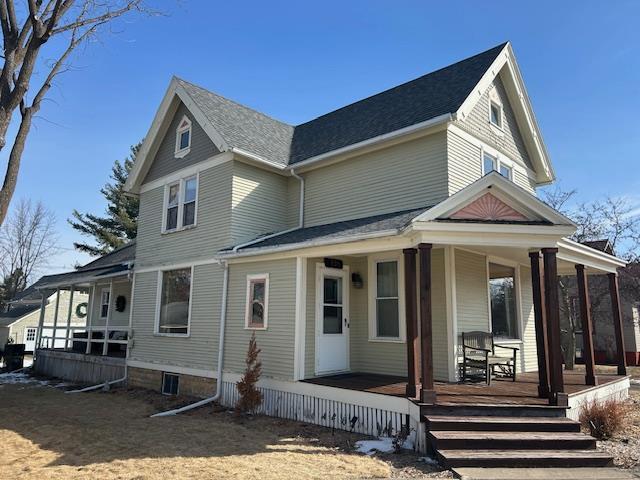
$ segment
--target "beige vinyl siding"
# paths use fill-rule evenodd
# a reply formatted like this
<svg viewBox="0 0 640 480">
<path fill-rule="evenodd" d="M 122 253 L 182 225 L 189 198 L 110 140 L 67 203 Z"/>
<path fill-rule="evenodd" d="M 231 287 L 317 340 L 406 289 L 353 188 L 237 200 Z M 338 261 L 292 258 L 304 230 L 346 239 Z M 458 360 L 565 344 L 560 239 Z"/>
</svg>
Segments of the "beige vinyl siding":
<svg viewBox="0 0 640 480">
<path fill-rule="evenodd" d="M 477 146 L 466 140 L 452 131 L 447 131 L 448 174 L 448 182 L 449 194 L 452 195 L 468 185 L 479 179 L 482 175 L 481 149 Z"/>
<path fill-rule="evenodd" d="M 523 371 L 537 371 L 537 353 L 535 323 L 535 319 L 533 303 L 533 297 L 531 277 L 531 269 L 526 267 L 520 267 L 520 291 L 522 323 L 523 341 L 522 351 L 518 353 L 522 356 Z"/>
<path fill-rule="evenodd" d="M 502 151 L 511 158 L 533 168 L 519 129 L 504 86 L 499 75 L 481 97 L 466 119 L 455 122 L 458 126 L 481 139 L 490 145 Z M 503 118 L 503 131 L 501 132 L 490 124 L 489 119 L 490 100 L 495 97 L 502 105 L 504 113 Z"/>
<path fill-rule="evenodd" d="M 232 162 L 228 162 L 202 171 L 199 176 L 197 214 L 197 223 L 195 228 L 165 234 L 161 234 L 164 203 L 164 186 L 140 194 L 139 226 L 137 239 L 136 268 L 185 262 L 205 258 L 211 258 L 218 250 L 231 244 L 231 224 Z"/>
<path fill-rule="evenodd" d="M 25 337 L 26 329 L 28 328 L 39 327 L 40 308 L 24 316 L 18 321 L 7 328 L 5 333 L 6 335 L 4 339 L 0 333 L 0 348 L 1 350 L 4 346 L 8 337 L 12 338 L 15 343 L 25 343 Z M 66 324 L 66 315 L 64 318 L 64 324 Z"/>
<path fill-rule="evenodd" d="M 422 138 L 370 153 L 305 173 L 305 226 L 309 226 L 434 205 L 447 197 L 446 140 L 446 133 L 442 131 Z"/>
<path fill-rule="evenodd" d="M 135 300 L 133 308 L 134 343 L 129 357 L 133 360 L 168 365 L 208 370 L 216 370 L 217 364 L 220 306 L 222 291 L 223 269 L 216 264 L 196 265 L 193 270 L 192 285 L 190 331 L 189 337 L 172 337 L 155 335 L 158 271 L 137 273 L 135 279 Z"/>
<path fill-rule="evenodd" d="M 368 257 L 335 257 L 342 260 L 345 266 L 349 266 L 349 274 L 357 272 L 363 277 L 364 287 L 356 290 L 351 283 L 349 290 L 350 300 L 350 371 L 394 375 L 407 375 L 406 342 L 396 343 L 369 341 L 368 282 Z M 432 295 L 434 376 L 439 380 L 446 380 L 448 376 L 448 350 L 444 269 L 444 249 L 435 249 L 432 253 L 432 279 L 433 291 Z M 307 289 L 305 355 L 305 378 L 315 377 L 316 294 L 316 265 L 323 262 L 321 258 L 308 259 L 307 270 Z"/>
<path fill-rule="evenodd" d="M 479 146 L 475 145 L 459 135 L 451 131 L 447 131 L 448 175 L 448 186 L 450 195 L 452 195 L 468 185 L 481 178 L 482 174 L 482 152 Z M 516 168 L 513 171 L 513 182 L 533 194 L 535 194 L 536 185 L 535 181 L 528 177 L 526 173 Z"/>
<path fill-rule="evenodd" d="M 113 291 L 111 294 L 110 306 L 111 310 L 110 325 L 124 326 L 128 326 L 130 314 L 131 292 L 131 282 L 127 280 L 124 281 L 120 280 L 113 283 Z M 110 284 L 108 282 L 96 285 L 96 290 L 94 301 L 92 307 L 92 318 L 91 323 L 95 326 L 100 326 L 105 325 L 106 319 L 100 318 L 101 308 L 101 293 L 103 289 L 109 290 Z M 120 312 L 116 311 L 116 299 L 120 296 L 124 296 L 126 302 L 124 311 Z"/>
<path fill-rule="evenodd" d="M 207 159 L 219 153 L 219 151 L 199 124 L 188 110 L 184 104 L 180 103 L 175 114 L 168 127 L 143 183 L 158 179 L 180 169 L 190 166 Z M 192 124 L 191 143 L 190 152 L 185 156 L 181 158 L 175 158 L 175 153 L 176 131 L 179 123 L 184 115 L 188 117 Z"/>
<path fill-rule="evenodd" d="M 224 370 L 239 373 L 244 371 L 246 354 L 251 335 L 255 331 L 257 345 L 261 350 L 259 358 L 262 363 L 263 376 L 285 379 L 293 379 L 295 323 L 296 259 L 234 264 L 230 264 L 227 320 L 226 324 Z M 247 288 L 247 275 L 269 273 L 268 308 L 267 330 L 251 330 L 245 329 L 245 312 Z"/>
<path fill-rule="evenodd" d="M 459 334 L 463 332 L 478 330 L 483 331 L 490 331 L 489 319 L 487 267 L 485 256 L 463 250 L 455 249 L 457 312 L 457 326 Z"/>
<path fill-rule="evenodd" d="M 255 238 L 262 234 L 277 232 L 287 228 L 287 184 L 288 178 L 238 161 L 233 161 L 232 219 L 231 234 L 234 244 L 241 243 Z"/>
</svg>

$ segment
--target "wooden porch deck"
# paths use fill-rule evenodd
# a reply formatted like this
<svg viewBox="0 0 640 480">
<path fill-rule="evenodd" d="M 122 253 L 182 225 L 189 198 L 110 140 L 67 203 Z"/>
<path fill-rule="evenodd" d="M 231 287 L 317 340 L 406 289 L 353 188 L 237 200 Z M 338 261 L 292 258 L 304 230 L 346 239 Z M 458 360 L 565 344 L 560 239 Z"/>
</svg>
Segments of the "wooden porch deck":
<svg viewBox="0 0 640 480">
<path fill-rule="evenodd" d="M 436 382 L 437 403 L 444 405 L 481 404 L 540 405 L 548 405 L 548 399 L 537 397 L 538 375 L 537 371 L 518 374 L 516 382 L 504 379 L 493 379 L 490 387 L 483 383 L 454 383 Z M 304 380 L 304 382 L 326 386 L 393 396 L 405 396 L 406 378 L 397 376 L 361 373 L 347 373 Z M 571 395 L 594 387 L 586 385 L 584 373 L 564 371 L 565 392 Z M 620 379 L 618 375 L 598 375 L 598 386 Z"/>
</svg>

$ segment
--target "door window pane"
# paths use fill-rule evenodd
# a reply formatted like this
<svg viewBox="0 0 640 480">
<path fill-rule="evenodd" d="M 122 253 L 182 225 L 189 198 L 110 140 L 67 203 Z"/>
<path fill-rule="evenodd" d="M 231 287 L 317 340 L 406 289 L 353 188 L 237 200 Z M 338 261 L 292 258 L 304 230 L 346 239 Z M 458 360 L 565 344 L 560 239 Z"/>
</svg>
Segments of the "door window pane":
<svg viewBox="0 0 640 480">
<path fill-rule="evenodd" d="M 324 317 L 323 326 L 323 334 L 341 334 L 342 332 L 343 317 L 342 314 L 342 307 L 338 306 L 329 306 L 325 305 L 323 313 Z"/>
<path fill-rule="evenodd" d="M 324 304 L 342 304 L 342 278 L 338 277 L 324 277 Z"/>
<path fill-rule="evenodd" d="M 492 332 L 497 337 L 516 339 L 518 336 L 515 290 L 515 268 L 490 263 L 489 268 L 489 283 L 491 303 L 491 312 Z"/>
<path fill-rule="evenodd" d="M 162 272 L 162 286 L 160 304 L 159 333 L 188 334 L 188 329 L 189 311 L 191 280 L 191 268 L 181 269 Z"/>
</svg>

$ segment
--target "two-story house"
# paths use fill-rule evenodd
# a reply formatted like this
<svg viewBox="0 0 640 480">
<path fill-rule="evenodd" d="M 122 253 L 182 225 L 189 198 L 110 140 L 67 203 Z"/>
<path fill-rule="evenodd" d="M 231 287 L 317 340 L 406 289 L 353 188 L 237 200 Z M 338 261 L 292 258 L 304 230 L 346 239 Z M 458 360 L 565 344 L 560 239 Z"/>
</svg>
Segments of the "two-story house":
<svg viewBox="0 0 640 480">
<path fill-rule="evenodd" d="M 173 78 L 137 157 L 125 188 L 140 199 L 139 227 L 131 285 L 130 333 L 126 364 L 128 385 L 213 396 L 226 405 L 234 405 L 250 336 L 255 334 L 260 351 L 265 413 L 373 433 L 382 424 L 395 432 L 408 418 L 415 429 L 421 428 L 421 405 L 455 402 L 455 393 L 446 386 L 460 379 L 461 333 L 474 331 L 491 332 L 496 344 L 516 348 L 515 372 L 532 377 L 533 397 L 550 398 L 552 404 L 566 407 L 572 388 L 565 388 L 559 342 L 557 279 L 558 273 L 602 272 L 614 275 L 622 260 L 566 239 L 576 228 L 570 220 L 535 197 L 537 187 L 554 182 L 554 172 L 510 44 L 507 43 L 294 127 L 177 78 Z"/>
</svg>

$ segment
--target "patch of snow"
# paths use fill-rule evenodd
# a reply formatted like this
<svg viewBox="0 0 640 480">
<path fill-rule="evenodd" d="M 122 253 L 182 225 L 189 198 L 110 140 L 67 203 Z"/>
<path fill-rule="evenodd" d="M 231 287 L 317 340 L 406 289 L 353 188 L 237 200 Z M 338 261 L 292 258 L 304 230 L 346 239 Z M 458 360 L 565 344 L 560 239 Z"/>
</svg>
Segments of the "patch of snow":
<svg viewBox="0 0 640 480">
<path fill-rule="evenodd" d="M 367 454 L 368 455 L 372 455 L 376 453 L 376 452 L 389 453 L 394 451 L 393 440 L 395 439 L 388 437 L 379 437 L 378 440 L 363 440 L 355 442 L 356 449 L 358 452 Z"/>
<path fill-rule="evenodd" d="M 631 379 L 630 382 L 632 385 L 636 385 L 640 386 L 640 380 L 638 379 Z"/>
<path fill-rule="evenodd" d="M 11 372 L 0 374 L 0 385 L 7 384 L 36 385 L 34 386 L 50 386 L 56 388 L 68 387 L 69 384 L 61 382 L 56 383 L 46 380 L 39 380 L 22 371 L 18 371 L 14 372 Z"/>
</svg>

